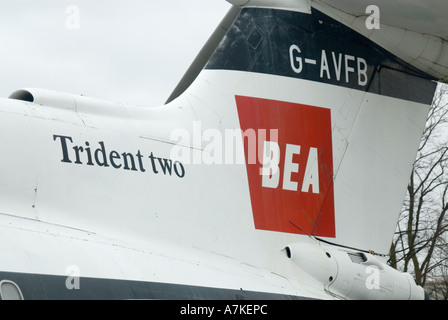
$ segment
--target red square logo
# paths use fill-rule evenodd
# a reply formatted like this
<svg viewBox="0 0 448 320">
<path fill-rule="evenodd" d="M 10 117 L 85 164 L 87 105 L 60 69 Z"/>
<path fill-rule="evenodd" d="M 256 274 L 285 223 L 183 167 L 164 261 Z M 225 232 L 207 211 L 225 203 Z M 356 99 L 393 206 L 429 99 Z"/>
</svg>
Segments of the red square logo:
<svg viewBox="0 0 448 320">
<path fill-rule="evenodd" d="M 236 96 L 236 101 L 240 124 L 243 135 L 246 163 L 255 228 L 263 230 L 328 237 L 335 237 L 332 140 L 331 109 L 286 102 L 241 96 Z M 255 135 L 256 142 L 252 141 Z"/>
</svg>

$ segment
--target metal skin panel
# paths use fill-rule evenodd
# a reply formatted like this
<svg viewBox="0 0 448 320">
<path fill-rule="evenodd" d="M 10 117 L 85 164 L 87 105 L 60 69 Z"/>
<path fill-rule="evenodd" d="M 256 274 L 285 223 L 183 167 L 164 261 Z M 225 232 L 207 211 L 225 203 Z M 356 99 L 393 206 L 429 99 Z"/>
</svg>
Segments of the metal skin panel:
<svg viewBox="0 0 448 320">
<path fill-rule="evenodd" d="M 417 0 L 395 1 L 381 0 L 373 1 L 312 0 L 313 7 L 332 17 L 373 41 L 390 52 L 442 82 L 448 82 L 448 20 L 446 14 L 448 10 L 448 5 L 446 1 L 442 0 L 421 1 Z M 367 9 L 371 5 L 376 5 L 375 16 L 379 18 L 379 27 L 367 28 L 367 19 L 372 19 L 372 11 Z"/>
<path fill-rule="evenodd" d="M 374 4 L 378 6 L 381 10 L 381 16 L 382 23 L 391 26 L 416 32 L 430 34 L 448 40 L 447 22 L 446 13 L 448 10 L 448 4 L 442 0 L 430 0 L 426 1 L 414 0 L 399 1 L 389 0 L 377 0 L 373 3 L 366 0 L 320 0 L 314 2 L 321 2 L 355 16 L 359 16 L 366 13 L 366 9 L 369 5 Z"/>
<path fill-rule="evenodd" d="M 336 237 L 330 236 L 331 242 L 364 250 L 373 250 L 380 253 L 387 254 L 413 162 L 435 86 L 430 77 L 422 78 L 413 67 L 384 51 L 369 40 L 358 35 L 348 28 L 316 11 L 312 15 L 265 9 L 244 9 L 206 66 L 210 70 L 235 70 L 246 72 L 244 82 L 238 80 L 240 76 L 236 73 L 222 87 L 237 84 L 229 91 L 238 96 L 240 92 L 249 88 L 251 93 L 242 96 L 298 103 L 316 107 L 331 109 L 334 165 Z M 260 115 L 254 111 L 251 125 L 260 128 L 269 125 L 260 120 L 277 116 L 276 112 Z M 279 131 L 292 132 L 291 126 L 307 127 L 306 117 L 299 117 L 295 123 L 284 122 Z M 307 204 L 303 203 L 297 206 L 297 215 L 313 216 L 306 211 Z M 288 210 L 279 204 L 275 210 Z M 309 235 L 319 236 L 319 232 L 308 232 Z M 311 81 L 295 82 L 295 78 Z M 299 22 L 300 27 L 289 27 Z M 304 226 L 296 225 L 295 229 L 299 230 Z M 318 215 L 326 215 L 322 209 Z M 294 144 L 291 140 L 283 144 Z M 294 224 L 290 218 L 286 223 Z M 313 130 L 307 129 L 308 135 Z M 298 133 L 299 138 L 305 134 Z M 270 89 L 275 85 L 277 90 Z M 256 103 L 252 106 L 256 111 Z"/>
<path fill-rule="evenodd" d="M 331 42 L 327 33 L 326 17 L 315 10 L 311 16 L 304 13 L 250 8 L 243 9 L 204 69 L 185 92 L 164 107 L 145 108 L 99 102 L 88 98 L 29 90 L 35 97 L 34 102 L 0 99 L 0 126 L 9 134 L 0 136 L 1 159 L 0 206 L 0 270 L 3 277 L 12 276 L 27 299 L 26 281 L 42 283 L 40 297 L 56 296 L 62 285 L 51 285 L 67 276 L 67 267 L 75 266 L 89 286 L 77 295 L 93 298 L 114 297 L 110 290 L 137 285 L 134 298 L 178 297 L 173 293 L 178 289 L 194 298 L 237 297 L 237 290 L 244 297 L 263 297 L 309 298 L 355 298 L 363 288 L 357 283 L 355 291 L 338 287 L 338 270 L 353 270 L 344 247 L 387 253 L 410 171 L 426 118 L 432 83 L 419 72 L 365 40 L 351 47 L 340 37 L 353 35 L 340 24 Z M 258 147 L 266 141 L 278 142 L 280 179 L 276 188 L 266 187 L 271 176 L 253 179 L 257 170 L 270 165 L 274 151 L 247 169 L 241 129 L 281 129 L 277 140 L 257 139 Z M 395 92 L 383 91 L 382 86 L 391 82 L 398 73 L 380 73 L 381 65 L 398 66 L 402 83 Z M 259 190 L 270 208 L 261 214 L 267 217 L 268 226 L 258 227 Z M 327 267 L 323 264 L 317 273 L 311 267 L 320 261 L 331 261 Z M 395 271 L 387 270 L 391 278 L 409 280 Z M 410 89 L 425 86 L 425 92 L 417 97 Z M 147 290 L 151 283 L 165 292 L 157 297 L 156 290 Z M 285 228 L 285 221 L 292 221 L 297 228 Z M 306 256 L 312 253 L 305 262 L 293 256 Z M 263 111 L 250 110 L 262 105 Z M 269 216 L 276 209 L 282 214 Z M 414 296 L 423 297 L 419 288 Z M 382 296 L 377 293 L 358 296 Z M 308 40 L 302 43 L 304 33 Z"/>
</svg>

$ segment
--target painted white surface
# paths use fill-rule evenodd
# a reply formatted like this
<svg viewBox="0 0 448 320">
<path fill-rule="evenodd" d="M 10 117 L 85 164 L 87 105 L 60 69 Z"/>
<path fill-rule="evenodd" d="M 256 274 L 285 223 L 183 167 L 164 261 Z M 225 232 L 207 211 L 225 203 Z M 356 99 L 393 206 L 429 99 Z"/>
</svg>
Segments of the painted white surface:
<svg viewBox="0 0 448 320">
<path fill-rule="evenodd" d="M 419 1 L 421 0 L 391 1 L 383 0 L 375 2 L 380 12 L 379 29 L 371 29 L 366 27 L 366 20 L 370 15 L 365 11 L 371 1 L 314 0 L 312 6 L 353 29 L 373 41 L 401 59 L 441 81 L 448 82 L 448 19 L 447 15 L 448 9 L 448 3 L 443 0 Z"/>
<path fill-rule="evenodd" d="M 0 212 L 92 231 L 125 239 L 139 238 L 204 249 L 264 268 L 269 268 L 272 256 L 291 242 L 303 241 L 304 236 L 254 230 L 245 164 L 227 165 L 185 164 L 185 177 L 181 179 L 173 175 L 154 174 L 147 156 L 152 152 L 157 157 L 169 158 L 173 144 L 164 142 L 170 140 L 170 132 L 180 127 L 193 131 L 193 120 L 201 119 L 203 128 L 239 128 L 234 94 L 296 102 L 328 108 L 332 111 L 335 189 L 336 238 L 329 241 L 361 249 L 386 253 L 393 233 L 413 160 L 426 117 L 427 107 L 386 97 L 308 81 L 230 71 L 204 71 L 185 95 L 167 106 L 147 109 L 121 105 L 89 105 L 89 100 L 80 96 L 76 111 L 2 99 L 0 123 L 10 134 L 1 138 L 4 154 L 0 160 L 2 172 Z M 63 163 L 60 139 L 54 140 L 53 135 L 70 136 L 74 140 L 71 146 L 85 146 L 87 140 L 94 151 L 102 140 L 107 151 L 129 152 L 136 154 L 139 149 L 145 157 L 145 172 L 101 167 L 83 164 Z M 281 89 L 273 92 L 270 88 L 274 85 Z M 75 160 L 72 149 L 70 159 Z M 109 114 L 100 109 L 105 107 Z"/>
<path fill-rule="evenodd" d="M 201 121 L 202 129 L 214 128 L 221 131 L 240 128 L 234 95 L 286 101 L 331 109 L 332 118 L 336 237 L 327 241 L 360 249 L 387 253 L 401 206 L 410 172 L 428 111 L 428 106 L 335 86 L 303 80 L 233 71 L 217 71 L 205 70 L 184 95 L 163 107 L 145 108 L 122 104 L 107 103 L 83 97 L 36 91 L 36 97 L 42 93 L 42 104 L 0 99 L 0 127 L 9 134 L 0 136 L 2 147 L 0 193 L 1 233 L 2 270 L 39 273 L 62 274 L 68 265 L 78 265 L 85 276 L 152 281 L 274 292 L 327 298 L 322 275 L 314 276 L 287 258 L 283 248 L 292 244 L 316 244 L 310 236 L 255 230 L 253 220 L 245 164 L 223 165 L 185 164 L 185 178 L 154 172 L 148 155 L 169 159 L 174 143 L 170 134 L 179 127 L 195 134 L 194 121 Z M 85 152 L 80 164 L 75 163 L 74 146 L 96 150 L 102 142 L 109 157 L 112 151 L 144 155 L 144 171 L 88 165 Z M 63 162 L 61 139 L 54 135 L 70 137 L 70 163 Z M 192 143 L 185 145 L 198 150 L 207 146 L 203 143 Z"/>
</svg>

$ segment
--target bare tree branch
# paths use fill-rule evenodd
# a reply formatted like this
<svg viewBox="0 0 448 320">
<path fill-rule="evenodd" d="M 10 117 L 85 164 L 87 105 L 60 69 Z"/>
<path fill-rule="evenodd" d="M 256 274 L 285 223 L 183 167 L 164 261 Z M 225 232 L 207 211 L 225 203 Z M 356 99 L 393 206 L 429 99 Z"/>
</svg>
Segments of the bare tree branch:
<svg viewBox="0 0 448 320">
<path fill-rule="evenodd" d="M 423 286 L 427 285 L 434 298 L 448 299 L 448 162 L 448 86 L 440 85 L 437 90 L 429 114 L 409 182 L 406 195 L 398 223 L 394 240 L 391 245 L 389 262 L 391 266 L 401 269 L 405 272 L 412 272 L 418 284 Z"/>
</svg>

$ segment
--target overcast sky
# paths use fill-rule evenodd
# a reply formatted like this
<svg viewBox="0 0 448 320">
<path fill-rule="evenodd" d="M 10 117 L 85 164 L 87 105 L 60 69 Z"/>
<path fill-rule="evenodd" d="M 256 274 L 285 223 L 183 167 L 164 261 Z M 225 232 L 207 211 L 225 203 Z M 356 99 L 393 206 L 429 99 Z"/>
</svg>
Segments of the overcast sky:
<svg viewBox="0 0 448 320">
<path fill-rule="evenodd" d="M 181 0 L 161 1 L 145 0 L 0 0 L 0 97 L 7 97 L 14 91 L 21 88 L 43 88 L 84 95 L 95 98 L 124 102 L 145 106 L 154 106 L 163 104 L 179 81 L 203 45 L 227 12 L 231 5 L 224 0 Z"/>
</svg>

